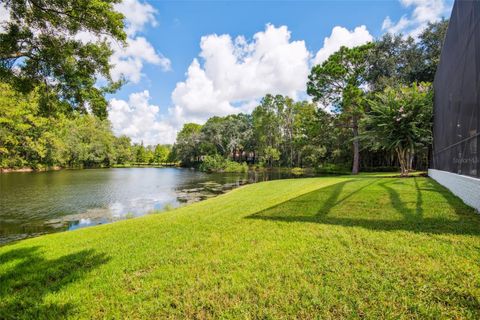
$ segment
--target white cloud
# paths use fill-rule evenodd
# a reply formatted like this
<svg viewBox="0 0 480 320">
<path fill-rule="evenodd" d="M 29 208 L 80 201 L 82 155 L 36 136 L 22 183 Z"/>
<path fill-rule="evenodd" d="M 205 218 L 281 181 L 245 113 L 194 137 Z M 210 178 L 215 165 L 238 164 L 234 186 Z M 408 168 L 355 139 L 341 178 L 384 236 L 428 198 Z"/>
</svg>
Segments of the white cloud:
<svg viewBox="0 0 480 320">
<path fill-rule="evenodd" d="M 145 64 L 152 64 L 160 67 L 162 71 L 167 71 L 171 70 L 171 61 L 160 53 L 156 51 L 152 44 L 144 37 L 138 35 L 147 25 L 156 26 L 157 22 L 155 18 L 156 11 L 152 6 L 147 3 L 143 3 L 138 0 L 125 0 L 115 6 L 115 9 L 125 15 L 125 30 L 127 34 L 126 45 L 124 46 L 113 39 L 106 37 L 113 51 L 110 61 L 112 65 L 111 74 L 113 81 L 124 79 L 133 83 L 138 83 L 144 75 L 142 71 Z M 95 42 L 104 38 L 100 37 L 88 32 L 83 31 L 78 33 L 75 37 L 84 42 Z"/>
<path fill-rule="evenodd" d="M 320 64 L 327 60 L 330 55 L 337 51 L 343 46 L 350 48 L 364 44 L 372 41 L 374 37 L 370 34 L 365 25 L 357 27 L 352 31 L 349 30 L 340 26 L 337 26 L 333 28 L 330 36 L 325 38 L 323 47 L 318 51 L 313 61 L 313 64 Z"/>
<path fill-rule="evenodd" d="M 160 107 L 150 103 L 150 98 L 149 91 L 145 90 L 146 91 L 130 94 L 128 101 L 120 99 L 111 99 L 109 103 L 109 119 L 112 124 L 113 130 L 116 135 L 126 135 L 131 137 L 132 141 L 138 143 L 142 142 L 147 145 L 152 145 L 160 143 L 173 143 L 175 139 L 176 131 L 174 127 L 160 115 Z"/>
<path fill-rule="evenodd" d="M 115 9 L 124 15 L 126 19 L 126 32 L 130 35 L 134 35 L 139 32 L 144 30 L 145 25 L 157 26 L 157 21 L 155 15 L 158 12 L 151 5 L 147 3 L 143 3 L 137 0 L 123 0 L 122 2 L 115 5 Z"/>
<path fill-rule="evenodd" d="M 198 122 L 202 122 L 210 116 L 213 115 L 223 116 L 229 114 L 236 113 L 235 109 L 226 98 L 224 93 L 220 89 L 215 87 L 214 82 L 207 76 L 205 71 L 201 67 L 197 59 L 195 59 L 189 67 L 186 75 L 187 79 L 183 82 L 178 82 L 172 94 L 172 101 L 176 104 L 172 111 L 175 119 L 181 122 L 181 119 Z"/>
<path fill-rule="evenodd" d="M 147 25 L 154 26 L 158 24 L 155 17 L 156 11 L 150 4 L 136 0 L 124 0 L 114 7 L 125 16 L 125 21 L 127 37 L 127 43 L 126 47 L 122 47 L 112 41 L 114 52 L 110 61 L 114 66 L 112 69 L 112 79 L 117 80 L 123 78 L 134 83 L 138 83 L 143 76 L 142 71 L 145 63 L 147 63 L 159 66 L 163 71 L 167 71 L 171 69 L 171 61 L 160 53 L 158 53 L 147 39 L 138 35 Z"/>
<path fill-rule="evenodd" d="M 198 59 L 194 59 L 187 72 L 185 81 L 177 83 L 176 87 L 172 94 L 172 101 L 175 105 L 170 110 L 178 125 L 188 121 L 202 122 L 212 115 L 223 115 L 247 111 L 262 97 L 267 93 L 288 95 L 295 97 L 301 92 L 305 91 L 306 81 L 310 66 L 309 61 L 312 55 L 306 48 L 304 41 L 291 41 L 291 34 L 286 26 L 276 27 L 272 25 L 267 25 L 264 31 L 256 33 L 251 41 L 247 41 L 242 35 L 234 39 L 229 35 L 210 35 L 202 37 L 200 45 L 201 51 L 199 55 L 203 60 L 203 66 L 199 63 Z"/>
<path fill-rule="evenodd" d="M 5 31 L 5 27 L 4 24 L 10 20 L 10 13 L 9 9 L 7 9 L 3 3 L 0 3 L 0 33 Z"/>
<path fill-rule="evenodd" d="M 451 3 L 447 4 L 445 0 L 399 0 L 404 7 L 408 8 L 413 7 L 411 14 L 402 16 L 399 21 L 395 23 L 387 15 L 382 25 L 382 30 L 392 33 L 401 33 L 415 37 L 417 37 L 429 22 L 434 22 L 439 20 L 443 17 L 448 16 L 448 14 L 451 10 Z"/>
<path fill-rule="evenodd" d="M 171 63 L 169 59 L 165 57 L 161 54 L 156 52 L 151 43 L 143 37 L 136 37 L 134 38 L 127 38 L 127 47 L 118 46 L 114 46 L 114 52 L 110 59 L 110 61 L 114 67 L 112 68 L 111 73 L 113 80 L 119 80 L 122 76 L 126 79 L 134 83 L 138 83 L 141 80 L 144 63 L 148 63 L 158 65 L 162 70 L 166 71 L 170 70 Z"/>
</svg>

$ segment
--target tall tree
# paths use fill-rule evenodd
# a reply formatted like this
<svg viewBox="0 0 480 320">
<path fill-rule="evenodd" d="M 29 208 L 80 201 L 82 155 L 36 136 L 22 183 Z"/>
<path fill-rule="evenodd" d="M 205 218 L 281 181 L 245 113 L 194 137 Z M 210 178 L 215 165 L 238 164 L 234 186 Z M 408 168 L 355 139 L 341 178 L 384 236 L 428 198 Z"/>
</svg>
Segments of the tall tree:
<svg viewBox="0 0 480 320">
<path fill-rule="evenodd" d="M 359 157 L 360 153 L 359 136 L 359 122 L 363 114 L 364 98 L 364 94 L 367 87 L 367 78 L 369 66 L 367 56 L 374 45 L 370 43 L 354 48 L 341 47 L 340 50 L 330 56 L 324 63 L 313 67 L 308 78 L 307 89 L 307 93 L 312 96 L 314 101 L 322 103 L 325 106 L 330 106 L 340 113 L 342 117 L 344 125 L 352 130 L 353 138 L 353 157 L 352 174 L 357 174 L 359 171 Z"/>
<path fill-rule="evenodd" d="M 411 87 L 404 86 L 392 88 L 388 87 L 382 92 L 376 94 L 374 98 L 369 100 L 370 110 L 363 123 L 366 129 L 363 135 L 370 144 L 372 149 L 381 149 L 395 152 L 401 167 L 401 173 L 404 177 L 409 173 L 415 153 L 431 144 L 432 138 L 432 126 L 433 94 L 430 83 L 422 83 L 418 85 L 414 83 Z"/>
<path fill-rule="evenodd" d="M 114 142 L 115 154 L 116 163 L 121 164 L 125 164 L 129 163 L 133 160 L 133 155 L 131 143 L 131 139 L 127 136 L 123 135 L 119 137 L 116 137 Z"/>
<path fill-rule="evenodd" d="M 275 96 L 267 94 L 262 100 L 260 105 L 256 107 L 252 113 L 254 138 L 256 142 L 256 147 L 260 154 L 260 157 L 268 158 L 270 166 L 272 163 L 272 159 L 276 161 L 282 139 L 280 110 L 283 108 L 284 99 L 285 98 L 279 95 Z"/>
<path fill-rule="evenodd" d="M 418 73 L 422 68 L 422 53 L 417 43 L 411 36 L 406 38 L 399 34 L 393 34 L 387 33 L 375 42 L 367 57 L 370 67 L 367 75 L 372 91 L 381 91 L 387 87 L 401 84 L 408 85 L 417 77 Z"/>
<path fill-rule="evenodd" d="M 40 87 L 43 98 L 44 108 L 51 113 L 51 99 L 63 101 L 72 108 L 84 112 L 89 108 L 96 115 L 105 119 L 107 112 L 107 104 L 104 94 L 115 90 L 120 85 L 111 80 L 109 58 L 112 53 L 108 41 L 124 43 L 126 36 L 124 30 L 123 15 L 115 11 L 113 5 L 121 0 L 4 0 L 3 3 L 10 15 L 10 20 L 4 24 L 0 36 L 0 80 L 12 84 L 17 91 L 28 92 Z M 79 33 L 92 35 L 97 41 L 85 42 L 79 37 Z M 97 86 L 99 78 L 106 79 L 107 84 L 101 88 Z"/>
<path fill-rule="evenodd" d="M 158 144 L 155 148 L 154 153 L 154 157 L 153 161 L 156 163 L 166 163 L 168 160 L 171 150 L 171 146 L 169 145 L 164 145 Z"/>
<path fill-rule="evenodd" d="M 448 25 L 448 20 L 441 20 L 437 22 L 431 23 L 422 31 L 417 39 L 410 37 L 405 37 L 401 34 L 386 34 L 375 43 L 367 58 L 371 66 L 368 77 L 373 91 L 381 91 L 389 86 L 395 86 L 399 84 L 408 85 L 414 82 L 433 82 L 436 70 L 439 62 L 445 36 Z"/>
<path fill-rule="evenodd" d="M 437 22 L 429 23 L 427 27 L 422 32 L 419 37 L 420 40 L 419 45 L 422 55 L 423 68 L 421 73 L 414 81 L 433 82 L 438 65 L 440 61 L 440 57 L 449 23 L 449 20 L 443 19 Z"/>
<path fill-rule="evenodd" d="M 200 153 L 201 147 L 201 131 L 202 125 L 194 123 L 186 123 L 177 135 L 176 140 L 175 149 L 175 153 L 180 161 L 185 165 L 189 165 L 195 163 L 199 161 L 202 154 Z"/>
</svg>

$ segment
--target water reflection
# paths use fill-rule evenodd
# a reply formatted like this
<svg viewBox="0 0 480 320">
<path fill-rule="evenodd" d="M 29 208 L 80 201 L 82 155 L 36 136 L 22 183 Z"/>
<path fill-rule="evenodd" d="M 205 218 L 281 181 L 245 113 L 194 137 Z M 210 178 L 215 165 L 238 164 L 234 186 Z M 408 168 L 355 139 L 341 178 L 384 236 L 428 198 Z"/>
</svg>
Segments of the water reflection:
<svg viewBox="0 0 480 320">
<path fill-rule="evenodd" d="M 167 207 L 171 208 L 209 198 L 248 183 L 292 177 L 291 174 L 276 172 L 270 173 L 252 172 L 241 174 L 207 174 L 192 170 L 175 168 L 120 168 L 113 169 L 71 170 L 37 173 L 13 173 L 0 175 L 0 244 L 31 236 L 63 230 L 72 230 L 93 225 L 101 224 L 144 215 L 154 211 L 160 211 Z"/>
</svg>

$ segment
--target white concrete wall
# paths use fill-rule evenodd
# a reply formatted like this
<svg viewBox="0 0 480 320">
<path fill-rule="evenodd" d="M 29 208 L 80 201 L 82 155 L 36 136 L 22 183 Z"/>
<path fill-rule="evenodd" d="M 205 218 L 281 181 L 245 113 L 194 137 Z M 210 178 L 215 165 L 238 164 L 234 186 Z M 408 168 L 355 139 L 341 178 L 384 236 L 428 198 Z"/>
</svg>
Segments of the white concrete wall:
<svg viewBox="0 0 480 320">
<path fill-rule="evenodd" d="M 453 193 L 464 201 L 465 203 L 474 208 L 480 213 L 480 179 L 474 178 L 467 176 L 461 175 L 439 170 L 429 169 L 428 171 L 428 175 L 442 185 L 449 189 Z"/>
</svg>

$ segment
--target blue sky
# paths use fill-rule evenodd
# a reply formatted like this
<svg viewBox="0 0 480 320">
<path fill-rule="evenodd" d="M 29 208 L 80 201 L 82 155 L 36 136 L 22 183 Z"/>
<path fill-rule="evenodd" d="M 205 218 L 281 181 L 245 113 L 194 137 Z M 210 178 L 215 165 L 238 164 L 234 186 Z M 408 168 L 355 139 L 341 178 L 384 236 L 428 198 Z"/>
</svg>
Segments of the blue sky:
<svg viewBox="0 0 480 320">
<path fill-rule="evenodd" d="M 387 32 L 410 34 L 414 36 L 428 23 L 450 15 L 452 0 L 330 1 L 156 1 L 126 0 L 119 9 L 126 15 L 132 49 L 119 55 L 117 61 L 123 61 L 118 67 L 117 73 L 126 72 L 128 83 L 118 92 L 110 97 L 110 119 L 117 134 L 127 134 L 136 142 L 143 141 L 148 144 L 172 142 L 178 129 L 187 121 L 202 122 L 210 116 L 250 111 L 265 93 L 288 94 L 298 99 L 305 97 L 304 86 L 308 72 L 312 65 L 324 60 L 341 45 L 352 46 L 362 44 Z"/>
</svg>

